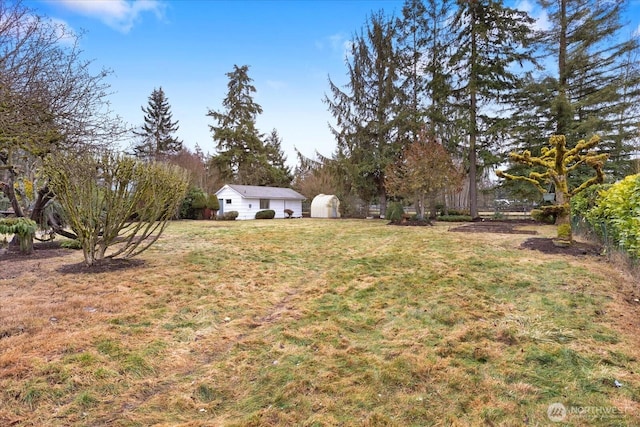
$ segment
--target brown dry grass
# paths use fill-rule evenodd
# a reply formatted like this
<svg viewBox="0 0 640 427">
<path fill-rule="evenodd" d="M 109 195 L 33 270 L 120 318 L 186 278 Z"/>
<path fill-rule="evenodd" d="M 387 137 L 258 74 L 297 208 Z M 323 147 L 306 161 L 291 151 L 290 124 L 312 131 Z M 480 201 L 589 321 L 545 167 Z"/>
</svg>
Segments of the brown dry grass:
<svg viewBox="0 0 640 427">
<path fill-rule="evenodd" d="M 0 273 L 0 425 L 42 426 L 223 425 L 261 426 L 280 425 L 547 425 L 547 405 L 560 401 L 568 408 L 618 408 L 622 412 L 606 419 L 592 414 L 570 414 L 566 420 L 574 425 L 630 425 L 640 423 L 640 383 L 637 284 L 615 265 L 594 257 L 553 256 L 517 249 L 527 235 L 447 233 L 450 224 L 434 227 L 387 227 L 383 221 L 286 220 L 239 222 L 174 222 L 157 245 L 142 255 L 143 264 L 111 272 L 64 274 L 59 267 L 81 262 L 81 253 L 69 251 L 64 257 L 21 260 L 21 274 L 9 278 Z M 541 226 L 535 230 L 550 237 L 554 228 Z"/>
</svg>

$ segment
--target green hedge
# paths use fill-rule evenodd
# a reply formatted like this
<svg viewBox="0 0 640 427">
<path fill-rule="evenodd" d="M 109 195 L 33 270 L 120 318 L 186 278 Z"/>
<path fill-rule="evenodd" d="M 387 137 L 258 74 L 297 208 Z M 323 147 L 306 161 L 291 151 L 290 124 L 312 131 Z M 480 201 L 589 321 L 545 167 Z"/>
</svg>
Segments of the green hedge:
<svg viewBox="0 0 640 427">
<path fill-rule="evenodd" d="M 219 214 L 218 219 L 225 220 L 234 220 L 238 217 L 239 213 L 236 211 L 227 211 L 229 212 L 224 212 L 224 213 L 221 217 Z"/>
<path fill-rule="evenodd" d="M 640 174 L 628 176 L 624 179 L 599 192 L 595 202 L 595 206 L 587 211 L 585 217 L 594 229 L 599 230 L 605 239 L 611 241 L 621 248 L 629 253 L 632 258 L 640 258 Z"/>
<path fill-rule="evenodd" d="M 275 216 L 275 211 L 273 210 L 260 210 L 262 211 L 258 211 L 255 215 L 255 219 L 273 219 Z"/>
</svg>

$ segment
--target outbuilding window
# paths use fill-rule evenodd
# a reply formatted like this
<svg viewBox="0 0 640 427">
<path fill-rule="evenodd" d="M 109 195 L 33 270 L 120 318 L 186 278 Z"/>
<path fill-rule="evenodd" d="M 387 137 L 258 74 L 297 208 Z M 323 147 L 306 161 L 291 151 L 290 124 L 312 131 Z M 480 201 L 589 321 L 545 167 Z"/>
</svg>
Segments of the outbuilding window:
<svg viewBox="0 0 640 427">
<path fill-rule="evenodd" d="M 268 199 L 260 199 L 260 209 L 269 209 L 269 204 L 270 200 Z"/>
<path fill-rule="evenodd" d="M 225 202 L 225 204 L 229 205 L 232 204 L 232 199 L 226 199 Z"/>
</svg>

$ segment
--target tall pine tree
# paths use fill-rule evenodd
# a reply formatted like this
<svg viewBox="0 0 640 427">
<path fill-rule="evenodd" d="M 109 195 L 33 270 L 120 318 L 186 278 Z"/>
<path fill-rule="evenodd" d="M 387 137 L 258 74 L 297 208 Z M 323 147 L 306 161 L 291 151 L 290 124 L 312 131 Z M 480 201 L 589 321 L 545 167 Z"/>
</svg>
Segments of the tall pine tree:
<svg viewBox="0 0 640 427">
<path fill-rule="evenodd" d="M 402 18 L 397 20 L 398 32 L 398 49 L 401 62 L 399 87 L 406 137 L 413 142 L 426 127 L 428 133 L 442 142 L 450 149 L 456 145 L 455 130 L 459 127 L 455 125 L 454 114 L 451 108 L 452 81 L 448 63 L 453 34 L 447 27 L 451 14 L 453 0 L 406 0 L 402 10 Z"/>
<path fill-rule="evenodd" d="M 264 185 L 264 173 L 263 168 L 265 164 L 264 149 L 261 135 L 256 127 L 256 118 L 263 111 L 261 106 L 254 101 L 253 96 L 256 91 L 248 74 L 249 66 L 245 65 L 241 66 L 234 65 L 233 71 L 226 74 L 229 78 L 227 95 L 222 103 L 224 111 L 209 110 L 207 116 L 211 117 L 216 121 L 216 125 L 209 125 L 213 139 L 216 143 L 217 155 L 213 158 L 223 177 L 227 182 L 248 185 Z"/>
<path fill-rule="evenodd" d="M 224 110 L 220 111 L 209 110 L 207 114 L 216 121 L 216 125 L 209 126 L 216 144 L 217 154 L 210 159 L 210 165 L 216 168 L 224 182 L 248 185 L 279 186 L 289 186 L 292 180 L 291 171 L 285 164 L 286 158 L 282 152 L 280 137 L 275 130 L 265 139 L 256 126 L 256 118 L 263 111 L 261 106 L 254 101 L 253 95 L 256 91 L 248 74 L 249 66 L 245 65 L 241 66 L 234 65 L 234 70 L 226 74 L 229 78 L 227 95 L 222 103 Z"/>
<path fill-rule="evenodd" d="M 270 185 L 280 187 L 289 187 L 293 180 L 291 169 L 286 163 L 287 157 L 283 152 L 281 146 L 282 141 L 276 129 L 273 129 L 270 134 L 268 134 L 264 141 L 266 157 L 270 172 Z"/>
<path fill-rule="evenodd" d="M 178 121 L 172 121 L 172 115 L 169 102 L 161 86 L 158 90 L 154 88 L 149 98 L 148 107 L 140 107 L 145 114 L 144 119 L 144 123 L 139 130 L 133 132 L 142 139 L 141 141 L 133 147 L 134 153 L 137 157 L 145 159 L 160 160 L 166 159 L 167 156 L 177 154 L 182 148 L 182 141 L 173 135 L 179 130 Z"/>
<path fill-rule="evenodd" d="M 623 36 L 622 13 L 627 2 L 623 0 L 602 1 L 598 0 L 539 0 L 548 14 L 551 25 L 543 34 L 548 59 L 557 62 L 556 74 L 551 76 L 555 95 L 553 101 L 547 108 L 556 134 L 565 135 L 570 142 L 588 138 L 597 132 L 601 137 L 600 150 L 607 152 L 610 158 L 609 171 L 619 178 L 629 172 L 630 155 L 634 149 L 633 136 L 638 134 L 640 118 L 634 106 L 640 104 L 640 75 L 637 65 L 633 63 L 640 49 L 637 40 Z"/>
<path fill-rule="evenodd" d="M 468 144 L 469 208 L 472 217 L 478 217 L 478 200 L 477 200 L 479 153 L 491 154 L 488 129 L 495 125 L 490 113 L 516 89 L 520 76 L 514 67 L 531 59 L 532 55 L 529 47 L 532 20 L 526 13 L 504 6 L 501 0 L 457 0 L 458 7 L 452 23 L 452 28 L 458 28 L 454 50 L 450 63 L 456 77 L 456 96 L 467 123 Z"/>
<path fill-rule="evenodd" d="M 336 120 L 336 127 L 332 129 L 337 141 L 336 159 L 341 162 L 355 191 L 363 201 L 370 203 L 377 198 L 380 204 L 380 214 L 384 216 L 386 208 L 386 193 L 384 183 L 384 171 L 387 165 L 395 159 L 401 148 L 397 127 L 398 121 L 398 94 L 396 85 L 398 77 L 398 59 L 394 48 L 395 32 L 394 22 L 386 18 L 381 11 L 372 15 L 366 27 L 355 37 L 351 46 L 351 58 L 347 60 L 348 76 L 349 81 L 344 91 L 330 80 L 331 97 L 325 97 L 329 110 Z"/>
</svg>

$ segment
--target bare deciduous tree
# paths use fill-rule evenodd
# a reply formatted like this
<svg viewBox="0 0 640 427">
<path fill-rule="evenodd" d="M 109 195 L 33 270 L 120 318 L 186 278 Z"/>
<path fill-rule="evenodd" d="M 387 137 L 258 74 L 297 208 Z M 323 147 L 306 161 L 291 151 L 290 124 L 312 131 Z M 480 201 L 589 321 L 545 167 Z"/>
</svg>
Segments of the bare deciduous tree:
<svg viewBox="0 0 640 427">
<path fill-rule="evenodd" d="M 19 2 L 0 2 L 0 188 L 10 201 L 16 216 L 31 218 L 42 224 L 45 208 L 54 196 L 47 186 L 46 176 L 39 173 L 43 159 L 52 152 L 88 145 L 94 146 L 111 144 L 126 133 L 118 119 L 111 115 L 107 103 L 108 85 L 103 81 L 109 71 L 103 70 L 96 73 L 91 69 L 91 62 L 82 59 L 77 36 L 64 26 L 35 15 Z"/>
</svg>

